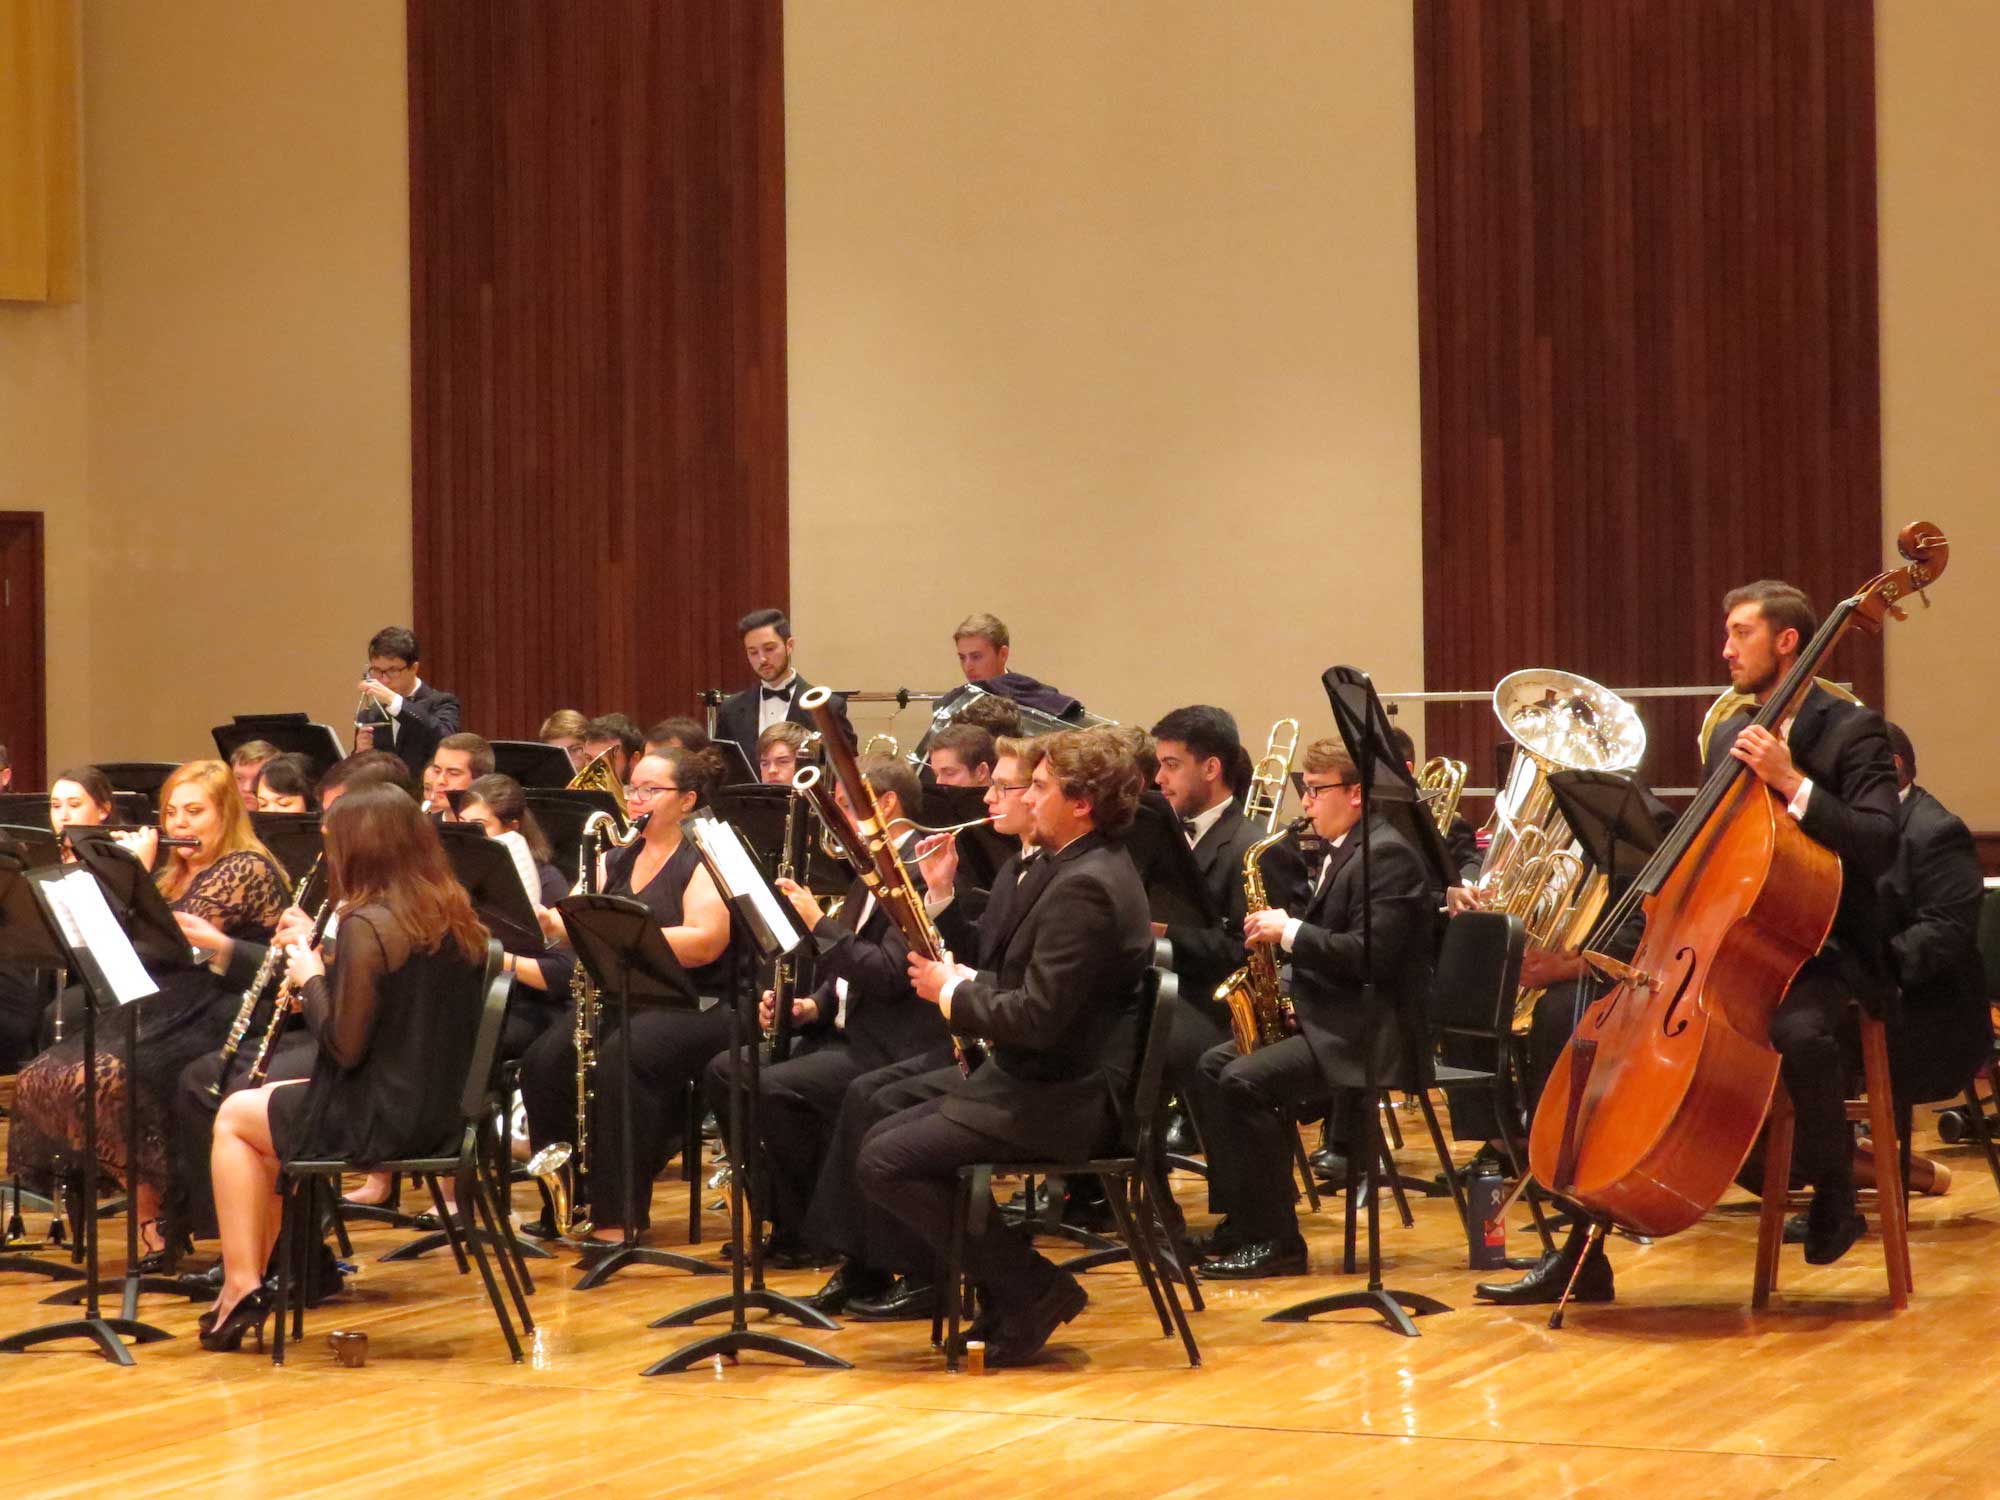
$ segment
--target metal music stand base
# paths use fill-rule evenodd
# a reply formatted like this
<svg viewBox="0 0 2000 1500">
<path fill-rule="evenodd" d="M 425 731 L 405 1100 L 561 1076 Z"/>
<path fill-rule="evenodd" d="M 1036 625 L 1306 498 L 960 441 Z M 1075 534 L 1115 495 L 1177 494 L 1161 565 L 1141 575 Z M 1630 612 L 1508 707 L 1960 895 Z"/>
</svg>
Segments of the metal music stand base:
<svg viewBox="0 0 2000 1500">
<path fill-rule="evenodd" d="M 190 1301 L 205 1301 L 204 1296 L 190 1296 L 177 1278 L 148 1275 L 107 1278 L 92 1284 L 69 1286 L 41 1299 L 42 1305 L 83 1305 L 91 1295 L 120 1295 L 123 1299 L 123 1316 L 128 1319 L 136 1316 L 136 1298 L 140 1295 L 164 1295 L 180 1297 Z"/>
<path fill-rule="evenodd" d="M 0 1274 L 13 1272 L 44 1275 L 52 1280 L 77 1281 L 84 1279 L 84 1272 L 74 1266 L 58 1261 L 45 1261 L 33 1255 L 18 1253 L 0 1253 Z"/>
<path fill-rule="evenodd" d="M 578 1290 L 588 1290 L 601 1284 L 628 1266 L 641 1265 L 680 1270 L 695 1275 L 709 1276 L 723 1274 L 722 1269 L 712 1263 L 672 1251 L 633 1244 L 606 1242 L 600 1250 L 586 1249 L 575 1266 L 586 1273 L 573 1286 Z"/>
<path fill-rule="evenodd" d="M 1304 1323 L 1318 1314 L 1359 1308 L 1376 1312 L 1392 1330 L 1412 1339 L 1420 1335 L 1410 1315 L 1422 1316 L 1451 1310 L 1448 1305 L 1424 1295 L 1371 1287 L 1362 1291 L 1329 1295 L 1313 1299 L 1267 1316 L 1265 1322 Z"/>
<path fill-rule="evenodd" d="M 733 1362 L 742 1352 L 761 1352 L 795 1360 L 807 1366 L 828 1369 L 852 1369 L 850 1362 L 802 1342 L 757 1330 L 729 1329 L 684 1346 L 642 1370 L 641 1374 L 647 1376 L 683 1372 L 718 1357 Z"/>
<path fill-rule="evenodd" d="M 380 1255 L 377 1261 L 385 1263 L 415 1260 L 432 1251 L 448 1247 L 449 1237 L 442 1230 L 426 1232 L 417 1238 Z M 503 1246 L 498 1238 L 483 1228 L 475 1228 L 468 1225 L 460 1229 L 461 1235 L 479 1237 L 484 1245 L 497 1251 L 506 1251 L 509 1247 Z M 552 1252 L 530 1240 L 518 1240 L 518 1250 L 527 1259 L 554 1259 Z"/>
<path fill-rule="evenodd" d="M 840 1325 L 827 1315 L 799 1300 L 766 1288 L 746 1288 L 739 1299 L 733 1292 L 705 1300 L 660 1317 L 647 1325 L 652 1328 L 693 1326 L 701 1320 L 719 1313 L 732 1312 L 739 1303 L 746 1309 L 762 1310 L 774 1316 L 794 1319 L 802 1326 L 825 1331 L 838 1331 Z"/>
<path fill-rule="evenodd" d="M 52 1324 L 18 1333 L 0 1340 L 0 1352 L 21 1352 L 44 1343 L 70 1338 L 87 1337 L 96 1343 L 101 1354 L 114 1364 L 130 1367 L 136 1364 L 124 1340 L 140 1344 L 159 1342 L 172 1338 L 171 1334 L 135 1319 L 91 1317 Z"/>
</svg>

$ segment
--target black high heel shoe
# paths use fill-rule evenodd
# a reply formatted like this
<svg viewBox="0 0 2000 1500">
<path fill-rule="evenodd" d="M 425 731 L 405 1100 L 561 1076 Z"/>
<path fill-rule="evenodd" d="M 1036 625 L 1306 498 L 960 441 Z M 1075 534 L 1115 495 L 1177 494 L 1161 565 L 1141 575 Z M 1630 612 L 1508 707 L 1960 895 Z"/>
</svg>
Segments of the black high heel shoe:
<svg viewBox="0 0 2000 1500">
<path fill-rule="evenodd" d="M 219 1352 L 230 1352 L 239 1350 L 244 1333 L 254 1329 L 259 1352 L 264 1347 L 263 1324 L 272 1311 L 273 1299 L 268 1287 L 260 1286 L 242 1297 L 225 1316 L 200 1333 L 200 1343 L 204 1349 Z"/>
</svg>

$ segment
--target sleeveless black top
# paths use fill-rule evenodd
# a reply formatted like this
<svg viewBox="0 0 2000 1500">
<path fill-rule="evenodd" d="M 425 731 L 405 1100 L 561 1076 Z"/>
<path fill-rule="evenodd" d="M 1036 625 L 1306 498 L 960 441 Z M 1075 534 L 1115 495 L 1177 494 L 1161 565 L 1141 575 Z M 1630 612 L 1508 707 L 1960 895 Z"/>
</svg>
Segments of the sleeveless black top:
<svg viewBox="0 0 2000 1500">
<path fill-rule="evenodd" d="M 660 927 L 674 927 L 684 924 L 683 899 L 688 885 L 701 865 L 700 854 L 685 836 L 668 859 L 643 889 L 635 890 L 631 884 L 632 873 L 644 844 L 639 838 L 607 857 L 604 894 L 631 897 L 648 907 Z M 728 997 L 732 980 L 731 949 L 726 949 L 720 957 L 706 965 L 688 969 L 688 975 L 697 992 L 704 997 Z"/>
</svg>

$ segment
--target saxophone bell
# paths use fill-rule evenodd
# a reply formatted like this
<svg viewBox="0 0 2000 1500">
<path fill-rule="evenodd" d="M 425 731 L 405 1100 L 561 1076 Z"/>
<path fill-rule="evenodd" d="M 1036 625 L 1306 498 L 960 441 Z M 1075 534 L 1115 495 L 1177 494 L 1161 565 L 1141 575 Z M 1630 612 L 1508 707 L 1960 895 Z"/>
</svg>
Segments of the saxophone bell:
<svg viewBox="0 0 2000 1500">
<path fill-rule="evenodd" d="M 533 1154 L 524 1166 L 527 1173 L 539 1182 L 548 1195 L 553 1209 L 553 1222 L 560 1237 L 572 1240 L 586 1237 L 593 1227 L 589 1219 L 578 1214 L 573 1188 L 575 1153 L 570 1143 L 558 1142 L 544 1147 Z"/>
</svg>

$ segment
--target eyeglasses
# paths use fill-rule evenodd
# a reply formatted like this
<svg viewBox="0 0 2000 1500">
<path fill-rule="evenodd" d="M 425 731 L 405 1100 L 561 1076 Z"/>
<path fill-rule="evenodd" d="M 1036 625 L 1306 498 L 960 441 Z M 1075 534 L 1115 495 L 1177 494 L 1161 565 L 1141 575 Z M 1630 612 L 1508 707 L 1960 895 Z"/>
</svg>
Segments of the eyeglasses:
<svg viewBox="0 0 2000 1500">
<path fill-rule="evenodd" d="M 1311 801 L 1318 795 L 1340 788 L 1358 785 L 1357 781 L 1341 780 L 1332 783 L 1318 784 L 1303 782 L 1300 789 L 1302 803 Z"/>
<path fill-rule="evenodd" d="M 377 681 L 385 681 L 392 677 L 408 672 L 410 668 L 408 663 L 402 663 L 391 667 L 379 668 L 372 665 L 367 668 L 367 676 L 371 679 Z"/>
<path fill-rule="evenodd" d="M 648 801 L 660 795 L 677 792 L 681 790 L 678 786 L 658 786 L 634 784 L 627 788 L 626 794 L 628 802 Z"/>
<path fill-rule="evenodd" d="M 993 781 L 988 784 L 990 790 L 994 793 L 1001 796 L 1017 793 L 1022 793 L 1029 789 L 1032 783 L 1011 783 L 999 781 Z"/>
</svg>

